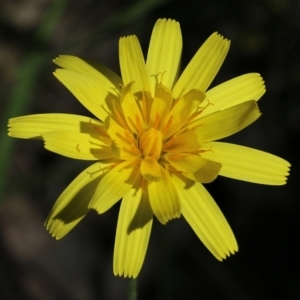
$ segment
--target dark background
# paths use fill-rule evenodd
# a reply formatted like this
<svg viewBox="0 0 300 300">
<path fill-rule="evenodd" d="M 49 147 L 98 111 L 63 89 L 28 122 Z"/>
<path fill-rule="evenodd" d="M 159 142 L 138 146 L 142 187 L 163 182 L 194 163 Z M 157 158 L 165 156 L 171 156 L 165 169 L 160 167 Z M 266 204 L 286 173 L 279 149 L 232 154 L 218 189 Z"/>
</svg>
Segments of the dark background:
<svg viewBox="0 0 300 300">
<path fill-rule="evenodd" d="M 0 299 L 55 300 L 126 299 L 128 279 L 114 277 L 112 270 L 113 247 L 119 204 L 103 215 L 92 212 L 67 236 L 61 241 L 54 240 L 44 228 L 43 223 L 56 199 L 64 189 L 89 163 L 65 158 L 44 150 L 42 142 L 10 139 L 6 135 L 7 118 L 20 115 L 51 112 L 89 114 L 51 74 L 55 67 L 50 61 L 60 54 L 70 54 L 99 61 L 119 73 L 118 56 L 118 40 L 121 35 L 136 34 L 146 55 L 152 27 L 158 18 L 173 18 L 180 22 L 183 38 L 183 69 L 211 32 L 218 31 L 232 42 L 228 56 L 212 86 L 245 73 L 259 72 L 265 80 L 267 92 L 259 102 L 263 117 L 228 141 L 266 151 L 285 158 L 292 164 L 291 174 L 287 185 L 278 187 L 258 185 L 219 177 L 215 182 L 206 186 L 224 213 L 236 236 L 240 251 L 221 263 L 214 258 L 198 239 L 183 218 L 170 222 L 165 227 L 155 220 L 146 259 L 138 280 L 138 299 L 275 299 L 300 299 L 299 250 L 299 160 L 300 102 L 299 97 L 300 75 L 300 0 L 259 0 L 255 1 L 225 0 L 124 1 L 118 0 L 103 1 L 89 0 L 68 1 L 32 0 L 2 1 L 0 3 L 0 75 L 1 116 L 0 164 L 1 174 L 0 191 L 1 195 L 0 218 Z"/>
</svg>

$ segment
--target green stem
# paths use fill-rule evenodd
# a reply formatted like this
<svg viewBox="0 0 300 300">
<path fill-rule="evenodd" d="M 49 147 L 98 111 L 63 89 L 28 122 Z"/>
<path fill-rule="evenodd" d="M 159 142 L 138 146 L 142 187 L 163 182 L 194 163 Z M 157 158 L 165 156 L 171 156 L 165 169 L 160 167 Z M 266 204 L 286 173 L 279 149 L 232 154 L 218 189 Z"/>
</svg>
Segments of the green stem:
<svg viewBox="0 0 300 300">
<path fill-rule="evenodd" d="M 128 300 L 137 300 L 137 279 L 131 278 L 129 278 L 128 285 Z"/>
</svg>

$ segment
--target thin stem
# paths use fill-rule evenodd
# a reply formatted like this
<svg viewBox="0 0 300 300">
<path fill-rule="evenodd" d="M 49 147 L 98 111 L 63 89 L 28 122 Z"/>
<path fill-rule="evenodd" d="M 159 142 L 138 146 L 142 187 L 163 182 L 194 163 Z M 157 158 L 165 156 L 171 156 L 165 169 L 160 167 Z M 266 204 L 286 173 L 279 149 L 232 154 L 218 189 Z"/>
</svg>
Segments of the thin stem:
<svg viewBox="0 0 300 300">
<path fill-rule="evenodd" d="M 129 278 L 128 285 L 128 300 L 137 300 L 137 279 L 131 278 Z"/>
</svg>

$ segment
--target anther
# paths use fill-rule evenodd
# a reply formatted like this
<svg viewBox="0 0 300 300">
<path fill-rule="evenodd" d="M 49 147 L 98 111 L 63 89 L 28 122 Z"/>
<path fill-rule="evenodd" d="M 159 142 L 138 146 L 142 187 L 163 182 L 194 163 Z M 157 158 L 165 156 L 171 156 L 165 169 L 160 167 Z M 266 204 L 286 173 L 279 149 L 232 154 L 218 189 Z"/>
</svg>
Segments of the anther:
<svg viewBox="0 0 300 300">
<path fill-rule="evenodd" d="M 116 108 L 115 105 L 114 101 L 113 100 L 113 105 L 114 113 L 116 117 L 116 118 L 119 122 L 122 127 L 128 129 L 129 129 L 126 122 L 123 119 L 121 115 Z"/>
</svg>

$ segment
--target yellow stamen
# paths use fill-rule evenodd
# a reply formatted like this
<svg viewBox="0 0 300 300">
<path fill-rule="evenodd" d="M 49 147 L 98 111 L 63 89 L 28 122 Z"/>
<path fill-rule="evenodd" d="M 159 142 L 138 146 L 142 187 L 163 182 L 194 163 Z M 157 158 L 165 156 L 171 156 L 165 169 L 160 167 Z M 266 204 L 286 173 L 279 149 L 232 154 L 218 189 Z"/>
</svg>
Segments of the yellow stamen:
<svg viewBox="0 0 300 300">
<path fill-rule="evenodd" d="M 142 103 L 142 113 L 144 120 L 144 121 L 147 125 L 147 113 L 148 115 L 147 107 L 147 103 L 144 91 L 143 90 Z"/>
<path fill-rule="evenodd" d="M 132 144 L 136 144 L 136 141 L 132 136 L 129 131 L 129 130 L 126 129 L 124 132 L 125 132 L 125 135 L 128 142 Z"/>
<path fill-rule="evenodd" d="M 168 155 L 168 159 L 173 160 L 181 160 L 188 155 L 184 154 L 174 154 L 172 155 Z"/>
<path fill-rule="evenodd" d="M 130 145 L 130 146 L 133 153 L 134 153 L 139 156 L 141 155 L 141 153 L 140 149 L 139 149 L 133 144 Z"/>
<path fill-rule="evenodd" d="M 136 121 L 138 134 L 141 135 L 143 132 L 143 128 L 142 127 L 140 118 L 138 114 L 136 114 Z"/>
<path fill-rule="evenodd" d="M 173 135 L 170 140 L 167 141 L 164 145 L 164 149 L 166 149 L 170 147 L 175 141 L 177 139 L 177 135 Z"/>
<path fill-rule="evenodd" d="M 171 115 L 162 133 L 165 134 L 166 134 L 172 123 L 173 119 L 173 115 Z"/>
<path fill-rule="evenodd" d="M 194 154 L 198 154 L 208 152 L 210 151 L 214 153 L 214 150 L 213 152 L 212 147 L 209 147 L 211 148 L 207 150 L 203 149 L 196 150 L 192 151 L 190 151 L 187 153 Z"/>
<path fill-rule="evenodd" d="M 157 75 L 161 75 L 161 81 L 158 83 L 161 85 L 163 80 L 163 76 L 166 72 L 165 70 L 164 72 L 160 72 L 156 75 L 159 76 Z"/>
<path fill-rule="evenodd" d="M 103 135 L 105 135 L 106 137 L 110 137 L 109 136 L 105 130 L 99 127 L 95 126 L 93 126 L 94 129 Z"/>
<path fill-rule="evenodd" d="M 162 147 L 162 134 L 160 131 L 156 130 L 153 128 L 150 129 L 142 134 L 139 140 L 139 145 L 144 157 L 149 156 L 153 157 L 156 159 L 160 158 Z"/>
<path fill-rule="evenodd" d="M 108 166 L 104 167 L 99 167 L 99 170 L 92 172 L 86 172 L 90 175 L 91 179 L 93 175 L 99 172 L 105 173 L 104 172 L 114 168 L 115 167 L 121 163 L 115 163 Z"/>
<path fill-rule="evenodd" d="M 189 123 L 198 116 L 210 105 L 214 105 L 215 104 L 211 103 L 209 99 L 206 99 L 208 103 L 207 104 L 206 106 L 202 108 L 200 107 L 197 108 L 197 111 L 192 114 L 188 119 L 186 123 Z"/>
<path fill-rule="evenodd" d="M 129 130 L 128 126 L 126 122 L 127 121 L 124 121 L 121 115 L 118 110 L 117 110 L 115 105 L 115 101 L 112 102 L 113 106 L 113 112 L 117 120 L 122 127 L 128 130 Z"/>
<path fill-rule="evenodd" d="M 126 152 L 130 154 L 133 154 L 139 156 L 141 155 L 141 151 L 136 147 L 132 144 L 130 145 L 130 149 L 129 149 L 125 147 L 122 148 L 124 152 Z"/>
<path fill-rule="evenodd" d="M 157 113 L 154 121 L 153 128 L 156 129 L 158 128 L 159 120 L 160 118 L 158 113 Z"/>
</svg>

